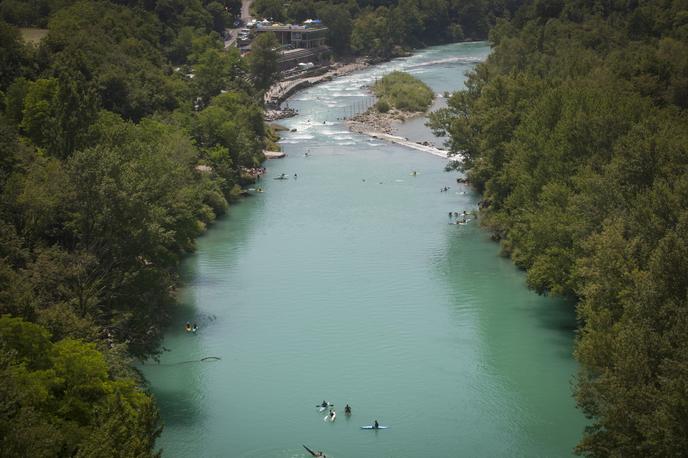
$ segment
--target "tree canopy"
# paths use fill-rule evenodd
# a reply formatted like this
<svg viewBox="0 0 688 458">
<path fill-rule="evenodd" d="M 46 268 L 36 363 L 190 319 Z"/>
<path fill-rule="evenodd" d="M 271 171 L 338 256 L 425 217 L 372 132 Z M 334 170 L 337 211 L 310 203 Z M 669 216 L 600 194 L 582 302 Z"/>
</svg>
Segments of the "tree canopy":
<svg viewBox="0 0 688 458">
<path fill-rule="evenodd" d="M 466 90 L 452 95 L 448 108 L 434 115 L 431 123 L 437 132 L 449 132 L 451 151 L 461 155 L 460 167 L 467 171 L 469 180 L 483 194 L 482 219 L 517 265 L 527 270 L 527 284 L 541 293 L 576 297 L 580 325 L 575 354 L 581 365 L 575 390 L 578 405 L 592 420 L 576 450 L 588 456 L 680 456 L 688 447 L 688 376 L 688 269 L 685 236 L 688 220 L 688 128 L 686 88 L 688 73 L 688 25 L 686 4 L 657 2 L 621 3 L 564 1 L 523 4 L 511 21 L 501 21 L 491 33 L 493 54 L 470 75 Z"/>
<path fill-rule="evenodd" d="M 242 169 L 259 165 L 268 139 L 263 119 L 260 92 L 251 81 L 248 62 L 235 50 L 224 51 L 218 32 L 227 13 L 224 3 L 176 0 L 142 1 L 39 1 L 29 3 L 9 0 L 0 4 L 0 16 L 18 25 L 48 26 L 48 34 L 36 45 L 24 44 L 16 28 L 0 20 L 0 338 L 0 456 L 57 456 L 140 457 L 156 455 L 154 444 L 160 427 L 154 403 L 129 360 L 158 355 L 161 335 L 175 301 L 178 265 L 182 257 L 194 249 L 194 240 L 230 205 L 250 178 Z"/>
<path fill-rule="evenodd" d="M 306 19 L 319 18 L 330 29 L 328 43 L 336 53 L 342 55 L 353 53 L 385 58 L 402 54 L 409 49 L 428 45 L 468 39 L 475 40 L 487 38 L 489 27 L 495 23 L 497 17 L 509 17 L 516 7 L 510 3 L 493 0 L 392 0 L 386 1 L 350 0 L 344 1 L 306 0 L 295 2 L 281 2 L 277 0 L 255 0 L 253 7 L 258 16 L 278 21 L 300 22 Z"/>
<path fill-rule="evenodd" d="M 402 111 L 413 112 L 425 112 L 430 106 L 434 98 L 434 93 L 431 88 L 420 80 L 407 73 L 396 71 L 386 75 L 373 85 L 373 92 L 378 98 L 380 102 Z"/>
</svg>

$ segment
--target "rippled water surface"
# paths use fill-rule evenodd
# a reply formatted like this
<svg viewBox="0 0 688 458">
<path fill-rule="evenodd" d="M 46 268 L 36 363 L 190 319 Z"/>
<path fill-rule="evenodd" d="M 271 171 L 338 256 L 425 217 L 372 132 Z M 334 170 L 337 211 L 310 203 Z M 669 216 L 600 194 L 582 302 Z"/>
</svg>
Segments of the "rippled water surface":
<svg viewBox="0 0 688 458">
<path fill-rule="evenodd" d="M 490 52 L 485 43 L 440 46 L 301 92 L 288 102 L 302 114 L 283 123 L 298 130 L 283 137 L 288 158 L 267 163 L 268 174 L 262 181 L 265 192 L 245 199 L 198 241 L 198 251 L 182 265 L 185 284 L 175 326 L 166 336 L 161 364 L 147 363 L 143 369 L 160 404 L 166 428 L 160 441 L 166 457 L 305 457 L 303 443 L 332 457 L 416 457 L 569 456 L 585 424 L 575 407 L 569 386 L 576 367 L 571 357 L 574 321 L 570 305 L 535 295 L 524 287 L 524 276 L 498 254 L 498 248 L 473 220 L 466 225 L 449 225 L 448 211 L 474 210 L 478 198 L 467 188 L 455 184 L 456 175 L 443 172 L 444 159 L 350 133 L 339 119 L 373 103 L 363 87 L 391 70 L 406 69 L 428 83 L 438 94 L 463 87 L 464 73 Z M 334 403 L 338 416 L 334 423 L 325 422 L 314 406 L 324 399 Z M 376 419 L 392 428 L 382 431 L 359 430 Z M 182 327 L 187 320 L 199 323 L 198 334 L 186 334 Z M 427 135 L 420 122 L 409 131 L 409 137 Z M 354 408 L 352 417 L 342 415 L 346 402 Z M 192 362 L 208 356 L 221 357 L 220 361 Z M 290 180 L 272 180 L 284 171 Z"/>
</svg>

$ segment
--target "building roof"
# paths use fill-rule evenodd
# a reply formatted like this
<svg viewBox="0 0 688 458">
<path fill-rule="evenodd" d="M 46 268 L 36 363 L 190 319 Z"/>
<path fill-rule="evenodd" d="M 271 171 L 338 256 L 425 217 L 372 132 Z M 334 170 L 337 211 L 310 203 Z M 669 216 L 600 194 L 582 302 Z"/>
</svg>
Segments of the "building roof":
<svg viewBox="0 0 688 458">
<path fill-rule="evenodd" d="M 285 32 L 296 31 L 307 32 L 321 30 L 327 30 L 327 28 L 321 25 L 311 26 L 284 24 L 274 24 L 269 26 L 259 25 L 257 27 L 257 31 L 260 32 L 268 31 L 279 32 Z"/>
</svg>

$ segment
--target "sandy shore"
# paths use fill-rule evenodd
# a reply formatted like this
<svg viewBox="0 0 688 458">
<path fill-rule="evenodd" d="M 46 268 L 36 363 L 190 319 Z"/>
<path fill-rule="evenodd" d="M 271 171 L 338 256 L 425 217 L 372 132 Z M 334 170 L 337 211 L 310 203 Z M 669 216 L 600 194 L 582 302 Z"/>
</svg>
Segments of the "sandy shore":
<svg viewBox="0 0 688 458">
<path fill-rule="evenodd" d="M 410 119 L 426 115 L 422 112 L 404 112 L 397 110 L 391 110 L 386 113 L 380 113 L 371 108 L 367 111 L 355 116 L 346 122 L 350 131 L 411 148 L 445 158 L 449 157 L 447 151 L 436 147 L 427 142 L 421 143 L 411 141 L 407 138 L 399 136 L 394 134 L 397 127 Z"/>
<path fill-rule="evenodd" d="M 370 130 L 389 134 L 393 134 L 396 128 L 401 124 L 410 119 L 426 114 L 422 112 L 405 112 L 393 109 L 385 113 L 381 113 L 372 108 L 364 112 L 359 114 L 347 120 L 347 124 L 352 131 Z"/>
</svg>

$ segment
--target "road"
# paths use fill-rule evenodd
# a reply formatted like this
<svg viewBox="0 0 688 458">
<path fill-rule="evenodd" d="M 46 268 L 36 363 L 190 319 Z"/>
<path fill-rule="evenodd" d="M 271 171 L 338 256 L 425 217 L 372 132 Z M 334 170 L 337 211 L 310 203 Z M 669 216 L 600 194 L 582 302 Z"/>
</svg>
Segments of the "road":
<svg viewBox="0 0 688 458">
<path fill-rule="evenodd" d="M 253 0 L 243 0 L 242 3 L 241 15 L 242 21 L 247 22 L 251 20 L 250 9 L 251 6 L 253 2 Z"/>
<path fill-rule="evenodd" d="M 253 0 L 242 0 L 241 19 L 244 24 L 248 23 L 252 18 L 250 10 Z M 239 28 L 232 28 L 230 29 L 226 29 L 229 34 L 227 38 L 224 42 L 224 48 L 226 49 L 234 45 L 236 42 L 238 35 Z"/>
</svg>

